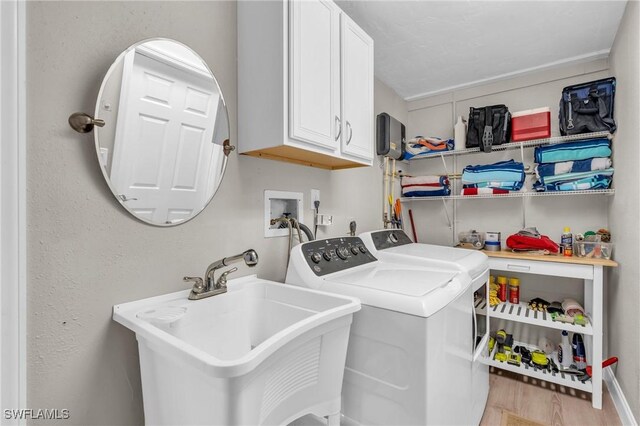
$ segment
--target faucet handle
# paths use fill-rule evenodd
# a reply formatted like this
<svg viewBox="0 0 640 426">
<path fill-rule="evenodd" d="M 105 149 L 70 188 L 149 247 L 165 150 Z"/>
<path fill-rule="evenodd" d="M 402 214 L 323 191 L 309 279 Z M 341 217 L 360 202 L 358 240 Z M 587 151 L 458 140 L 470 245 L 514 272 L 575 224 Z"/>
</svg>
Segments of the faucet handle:
<svg viewBox="0 0 640 426">
<path fill-rule="evenodd" d="M 192 292 L 196 294 L 199 294 L 203 292 L 205 288 L 204 283 L 202 278 L 198 277 L 192 277 L 184 276 L 183 281 L 187 282 L 191 282 L 195 283 L 193 285 Z"/>
<path fill-rule="evenodd" d="M 228 270 L 221 274 L 216 283 L 216 287 L 219 288 L 226 288 L 227 282 L 227 277 L 229 274 L 234 272 L 238 270 L 238 269 L 239 268 L 235 267 L 233 268 Z"/>
</svg>

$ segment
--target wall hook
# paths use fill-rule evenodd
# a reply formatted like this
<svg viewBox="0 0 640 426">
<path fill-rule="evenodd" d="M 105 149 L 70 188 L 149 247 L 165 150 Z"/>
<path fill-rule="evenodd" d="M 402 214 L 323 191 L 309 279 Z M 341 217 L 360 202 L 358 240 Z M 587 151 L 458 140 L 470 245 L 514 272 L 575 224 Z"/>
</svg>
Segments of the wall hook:
<svg viewBox="0 0 640 426">
<path fill-rule="evenodd" d="M 85 113 L 76 112 L 70 115 L 68 121 L 70 126 L 76 131 L 80 133 L 87 133 L 92 131 L 95 126 L 102 127 L 105 125 L 105 121 L 101 119 L 91 116 Z"/>
<path fill-rule="evenodd" d="M 230 144 L 229 140 L 227 138 L 223 143 L 223 151 L 224 155 L 228 157 L 230 153 L 236 149 L 236 147 Z"/>
</svg>

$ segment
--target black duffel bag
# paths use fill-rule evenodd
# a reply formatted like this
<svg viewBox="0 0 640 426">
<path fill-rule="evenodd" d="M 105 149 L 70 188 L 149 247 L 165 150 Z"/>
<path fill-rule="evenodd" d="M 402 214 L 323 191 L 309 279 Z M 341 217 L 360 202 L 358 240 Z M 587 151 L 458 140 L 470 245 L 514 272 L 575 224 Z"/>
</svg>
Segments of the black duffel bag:
<svg viewBox="0 0 640 426">
<path fill-rule="evenodd" d="M 615 132 L 616 128 L 614 117 L 614 102 L 616 82 L 614 77 L 566 87 L 564 87 L 560 101 L 559 116 L 559 127 L 561 135 L 569 135 L 593 132 L 607 131 L 611 133 Z"/>
<path fill-rule="evenodd" d="M 505 105 L 496 105 L 480 108 L 471 107 L 469 115 L 466 145 L 468 148 L 479 147 L 482 152 L 491 152 L 493 145 L 500 145 L 509 142 L 510 136 L 510 124 L 511 116 L 508 109 Z"/>
</svg>

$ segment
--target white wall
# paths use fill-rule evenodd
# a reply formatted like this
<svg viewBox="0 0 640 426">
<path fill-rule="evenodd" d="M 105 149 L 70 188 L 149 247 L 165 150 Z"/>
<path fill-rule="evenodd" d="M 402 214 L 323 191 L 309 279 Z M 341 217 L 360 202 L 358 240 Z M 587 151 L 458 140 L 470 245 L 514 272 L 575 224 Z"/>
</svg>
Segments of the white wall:
<svg viewBox="0 0 640 426">
<path fill-rule="evenodd" d="M 285 273 L 287 238 L 263 239 L 263 190 L 268 189 L 304 192 L 307 203 L 311 187 L 322 190 L 322 210 L 335 214 L 337 224 L 321 235 L 337 235 L 345 233 L 350 216 L 357 220 L 360 232 L 380 227 L 380 191 L 382 175 L 377 167 L 334 172 L 232 154 L 221 189 L 207 209 L 194 220 L 174 228 L 156 228 L 137 221 L 119 206 L 104 182 L 95 155 L 92 135 L 81 136 L 69 128 L 66 117 L 74 111 L 92 112 L 103 75 L 120 52 L 141 39 L 158 36 L 172 38 L 187 44 L 200 54 L 213 71 L 228 102 L 232 141 L 237 140 L 236 7 L 235 2 L 27 2 L 28 115 L 37 118 L 37 124 L 29 127 L 27 152 L 28 172 L 28 403 L 30 407 L 68 408 L 72 418 L 64 424 L 143 424 L 143 414 L 136 342 L 132 333 L 111 320 L 112 305 L 187 288 L 181 278 L 186 275 L 201 275 L 210 261 L 253 247 L 260 254 L 260 264 L 252 271 L 240 265 L 238 275 L 255 273 L 265 278 L 283 280 Z M 376 111 L 385 110 L 402 119 L 407 116 L 404 101 L 380 83 L 376 82 Z"/>
<path fill-rule="evenodd" d="M 526 212 L 526 226 L 534 226 L 554 240 L 558 240 L 565 226 L 571 227 L 574 232 L 583 232 L 608 226 L 608 196 L 582 196 L 578 197 L 521 199 L 515 198 L 497 199 L 473 199 L 457 201 L 457 215 L 453 229 L 449 229 L 442 202 L 426 201 L 406 203 L 413 210 L 419 241 L 450 245 L 456 242 L 458 232 L 474 229 L 481 231 L 498 231 L 502 233 L 503 243 L 507 236 L 516 232 L 523 226 L 523 205 Z M 453 128 L 457 115 L 468 117 L 470 106 L 479 107 L 497 104 L 506 104 L 512 112 L 546 106 L 551 107 L 552 135 L 558 135 L 558 106 L 562 88 L 568 85 L 609 76 L 608 64 L 604 59 L 566 68 L 542 72 L 414 101 L 408 103 L 408 138 L 417 135 L 453 137 Z M 481 153 L 447 158 L 447 169 L 450 174 L 456 169 L 459 173 L 467 164 L 487 164 L 512 158 L 521 161 L 520 150 L 509 150 L 489 154 Z M 443 174 L 445 170 L 440 157 L 411 162 L 410 173 L 414 175 L 433 174 Z M 524 153 L 525 165 L 533 165 L 533 149 L 525 149 Z M 453 220 L 453 201 L 447 201 L 448 211 Z M 455 193 L 459 194 L 461 186 L 457 179 Z M 529 176 L 526 185 L 530 191 L 532 182 Z"/>
<path fill-rule="evenodd" d="M 615 257 L 620 264 L 619 268 L 611 270 L 609 275 L 607 312 L 608 316 L 608 331 L 609 353 L 620 358 L 616 376 L 631 408 L 636 420 L 640 421 L 640 322 L 638 314 L 640 303 L 640 251 L 638 243 L 640 231 L 640 143 L 638 139 L 640 131 L 640 9 L 638 2 L 629 1 L 623 20 L 615 40 L 610 58 L 611 72 L 617 79 L 617 88 L 615 110 L 618 129 L 614 146 L 613 158 L 616 169 L 616 194 L 609 207 L 609 223 L 616 242 Z"/>
</svg>

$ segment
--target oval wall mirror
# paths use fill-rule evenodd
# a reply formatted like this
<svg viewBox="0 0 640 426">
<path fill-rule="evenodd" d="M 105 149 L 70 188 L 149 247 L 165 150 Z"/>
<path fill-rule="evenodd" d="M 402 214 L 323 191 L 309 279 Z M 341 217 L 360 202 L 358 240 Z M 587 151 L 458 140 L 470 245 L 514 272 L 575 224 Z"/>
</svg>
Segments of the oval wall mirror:
<svg viewBox="0 0 640 426">
<path fill-rule="evenodd" d="M 184 223 L 199 214 L 213 198 L 224 176 L 228 153 L 232 148 L 229 144 L 229 126 L 227 110 L 220 88 L 213 74 L 199 55 L 184 44 L 168 39 L 152 39 L 136 43 L 119 55 L 108 71 L 102 83 L 98 97 L 95 116 L 105 121 L 105 126 L 94 129 L 96 150 L 103 174 L 115 197 L 135 217 L 146 223 L 159 226 L 173 226 Z"/>
</svg>

